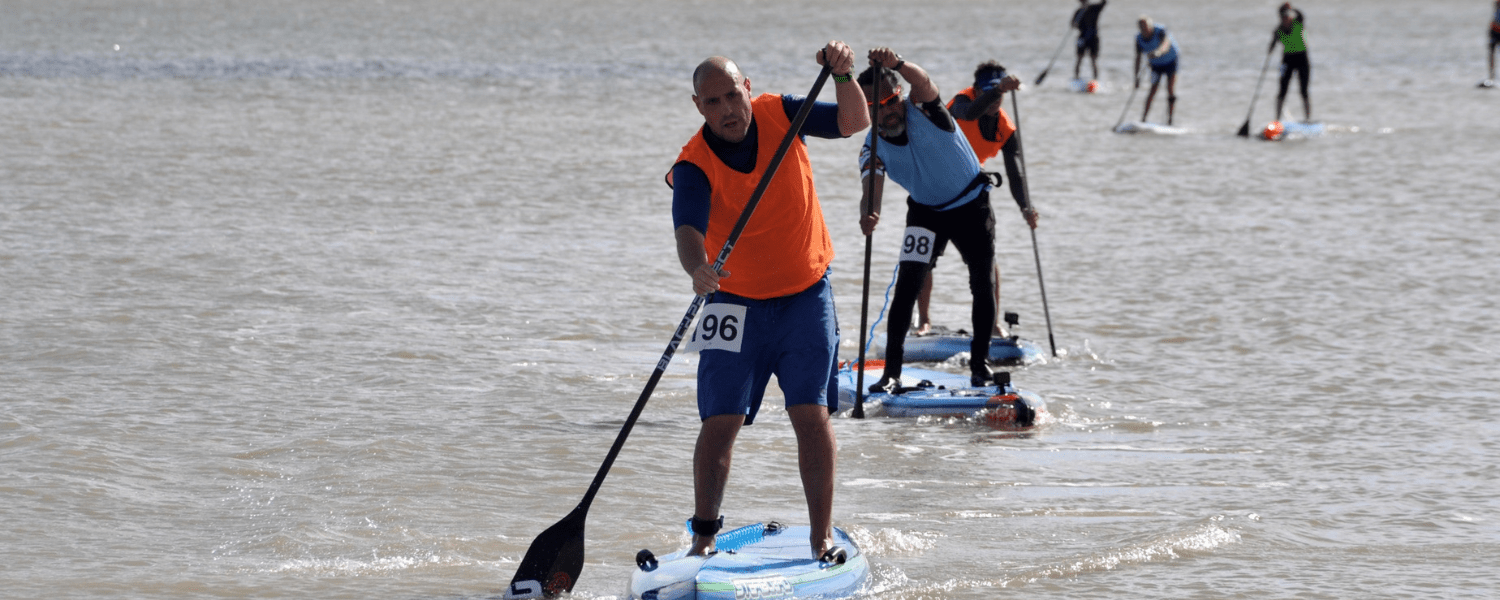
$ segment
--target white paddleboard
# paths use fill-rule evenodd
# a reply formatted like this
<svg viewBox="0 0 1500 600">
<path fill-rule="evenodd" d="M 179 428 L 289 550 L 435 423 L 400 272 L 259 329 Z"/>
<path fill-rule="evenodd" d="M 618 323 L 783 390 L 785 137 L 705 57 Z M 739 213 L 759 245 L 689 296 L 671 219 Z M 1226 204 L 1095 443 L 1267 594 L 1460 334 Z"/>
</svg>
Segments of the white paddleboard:
<svg viewBox="0 0 1500 600">
<path fill-rule="evenodd" d="M 1184 128 L 1163 124 L 1144 122 L 1127 122 L 1120 125 L 1113 130 L 1117 133 L 1128 134 L 1173 135 L 1182 135 L 1189 131 Z"/>
</svg>

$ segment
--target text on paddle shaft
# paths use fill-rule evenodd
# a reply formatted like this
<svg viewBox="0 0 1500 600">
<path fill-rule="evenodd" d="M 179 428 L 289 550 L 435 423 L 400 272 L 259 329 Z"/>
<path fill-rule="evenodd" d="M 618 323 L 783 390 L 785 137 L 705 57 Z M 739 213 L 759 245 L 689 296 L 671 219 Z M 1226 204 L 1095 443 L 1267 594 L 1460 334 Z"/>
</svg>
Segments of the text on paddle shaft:
<svg viewBox="0 0 1500 600">
<path fill-rule="evenodd" d="M 912 226 L 906 228 L 904 236 L 901 254 L 899 258 L 899 262 L 920 262 L 927 263 L 931 261 L 935 239 L 935 233 L 925 228 Z"/>
</svg>

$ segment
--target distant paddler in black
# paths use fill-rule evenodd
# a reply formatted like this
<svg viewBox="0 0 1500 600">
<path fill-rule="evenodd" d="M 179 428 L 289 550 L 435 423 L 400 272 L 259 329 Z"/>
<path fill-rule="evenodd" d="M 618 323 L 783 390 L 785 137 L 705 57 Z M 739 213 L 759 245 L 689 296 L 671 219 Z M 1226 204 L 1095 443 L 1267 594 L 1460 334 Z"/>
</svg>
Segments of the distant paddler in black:
<svg viewBox="0 0 1500 600">
<path fill-rule="evenodd" d="M 1481 83 L 1481 87 L 1494 87 L 1496 78 L 1496 56 L 1497 47 L 1500 47 L 1500 0 L 1496 0 L 1494 14 L 1490 23 L 1488 53 L 1488 62 L 1489 70 L 1487 79 Z"/>
<path fill-rule="evenodd" d="M 1079 0 L 1080 8 L 1075 11 L 1072 20 L 1073 27 L 1079 29 L 1074 74 L 1074 79 L 1080 79 L 1081 64 L 1086 53 L 1089 55 L 1092 69 L 1092 80 L 1098 80 L 1097 58 L 1099 53 L 1100 41 L 1098 34 L 1098 19 L 1108 0 L 1101 0 L 1096 4 L 1092 4 L 1087 0 Z"/>
<path fill-rule="evenodd" d="M 1149 16 L 1141 16 L 1138 21 L 1140 32 L 1136 37 L 1135 72 L 1135 87 L 1139 89 L 1142 55 L 1147 58 L 1152 72 L 1150 89 L 1147 96 L 1141 121 L 1145 123 L 1162 76 L 1167 77 L 1168 125 L 1172 125 L 1176 102 L 1175 87 L 1176 74 L 1178 69 L 1178 48 L 1175 41 L 1165 27 L 1154 23 Z"/>
<path fill-rule="evenodd" d="M 1005 68 L 997 61 L 991 60 L 978 65 L 974 73 L 974 85 L 960 91 L 949 101 L 947 107 L 975 153 L 981 165 L 998 155 L 1002 155 L 1011 194 L 1031 229 L 1036 229 L 1038 216 L 1026 195 L 1024 180 L 1017 158 L 1017 151 L 1020 142 L 1015 123 L 1003 107 L 1004 93 L 1018 89 L 1022 81 L 1014 75 L 1008 75 Z M 917 336 L 931 332 L 930 301 L 933 277 L 930 271 L 917 300 L 918 313 Z M 997 262 L 993 268 L 995 312 L 996 316 L 992 336 L 1005 337 L 1010 334 L 1000 322 L 1000 276 Z M 935 253 L 932 264 L 934 270 L 938 257 Z"/>
<path fill-rule="evenodd" d="M 828 413 L 837 407 L 837 316 L 827 273 L 834 252 L 814 186 L 812 169 L 802 137 L 796 135 L 721 273 L 712 264 L 789 130 L 793 117 L 809 98 L 751 92 L 751 82 L 730 59 L 718 56 L 704 60 L 695 71 L 693 101 L 706 123 L 683 148 L 667 179 L 673 186 L 673 214 L 678 256 L 696 294 L 710 296 L 700 319 L 700 330 L 713 338 L 700 352 L 697 398 L 701 425 L 693 460 L 695 502 L 692 554 L 713 552 L 715 535 L 722 525 L 721 509 L 735 440 L 742 426 L 753 423 L 771 375 L 776 375 L 798 443 L 798 462 L 809 513 L 813 557 L 831 550 L 836 444 Z M 816 55 L 819 65 L 826 61 L 836 87 L 837 103 L 816 102 L 801 131 L 804 136 L 841 139 L 863 130 L 869 123 L 864 95 L 851 76 L 855 53 L 842 42 L 832 41 Z"/>
<path fill-rule="evenodd" d="M 900 383 L 905 337 L 912 320 L 912 308 L 931 267 L 931 260 L 951 240 L 968 268 L 970 289 L 973 297 L 970 378 L 975 385 L 989 385 L 992 377 L 987 362 L 996 308 L 993 295 L 994 217 L 989 201 L 990 177 L 982 172 L 977 157 L 939 96 L 938 88 L 920 66 L 901 58 L 893 49 L 881 47 L 869 51 L 872 67 L 860 73 L 859 82 L 874 99 L 876 77 L 880 77 L 880 95 L 872 103 L 876 108 L 875 127 L 867 138 L 859 159 L 864 184 L 861 208 L 868 208 L 860 222 L 865 235 L 871 235 L 880 219 L 883 185 L 886 174 L 908 191 L 905 233 L 888 325 L 886 362 L 883 376 L 870 390 L 887 391 Z M 909 97 L 903 99 L 897 73 L 912 85 Z M 881 136 L 872 153 L 875 134 Z"/>
<path fill-rule="evenodd" d="M 1297 75 L 1300 93 L 1304 106 L 1305 121 L 1311 121 L 1311 107 L 1308 87 L 1310 75 L 1310 65 L 1304 33 L 1304 19 L 1302 11 L 1293 8 L 1288 1 L 1278 8 L 1281 21 L 1279 27 L 1274 31 L 1268 50 L 1268 54 L 1279 41 L 1283 48 L 1283 60 L 1281 65 L 1279 90 L 1276 102 L 1275 120 L 1282 120 L 1284 101 L 1288 92 L 1293 74 Z"/>
</svg>

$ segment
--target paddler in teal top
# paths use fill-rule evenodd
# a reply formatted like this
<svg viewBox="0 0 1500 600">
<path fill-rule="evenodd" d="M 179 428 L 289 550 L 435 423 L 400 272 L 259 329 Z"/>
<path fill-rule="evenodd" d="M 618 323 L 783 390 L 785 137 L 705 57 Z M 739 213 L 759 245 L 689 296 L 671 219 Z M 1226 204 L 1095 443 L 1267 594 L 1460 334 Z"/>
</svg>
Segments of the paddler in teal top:
<svg viewBox="0 0 1500 600">
<path fill-rule="evenodd" d="M 951 240 L 968 268 L 972 299 L 971 384 L 990 385 L 992 377 L 987 361 L 996 308 L 994 286 L 995 219 L 988 194 L 992 184 L 960 127 L 941 100 L 938 89 L 921 67 L 903 59 L 893 50 L 883 47 L 869 51 L 870 67 L 857 78 L 876 110 L 875 124 L 862 149 L 859 161 L 862 177 L 869 182 L 863 186 L 862 206 L 870 209 L 860 223 L 865 234 L 870 236 L 879 222 L 884 179 L 887 174 L 910 194 L 907 199 L 906 227 L 888 323 L 887 356 L 883 376 L 870 390 L 887 391 L 899 383 L 905 340 L 915 302 L 934 261 Z M 1014 89 L 1020 81 L 996 76 L 985 84 Z M 897 74 L 911 84 L 910 96 L 903 100 Z"/>
<path fill-rule="evenodd" d="M 1140 88 L 1140 71 L 1142 54 L 1148 58 L 1152 73 L 1150 90 L 1145 101 L 1145 106 L 1141 120 L 1145 122 L 1162 76 L 1167 77 L 1168 107 L 1167 125 L 1172 125 L 1175 106 L 1175 80 L 1178 67 L 1178 45 L 1164 26 L 1154 24 L 1151 18 L 1143 15 L 1138 22 L 1140 32 L 1136 37 L 1135 74 L 1135 87 Z"/>
<path fill-rule="evenodd" d="M 1294 72 L 1298 75 L 1299 89 L 1304 105 L 1305 121 L 1311 121 L 1311 110 L 1308 89 L 1310 74 L 1310 66 L 1304 34 L 1304 20 L 1302 11 L 1293 8 L 1288 1 L 1278 8 L 1282 24 L 1273 32 L 1268 54 L 1278 42 L 1283 46 L 1283 60 L 1280 73 L 1280 85 L 1276 103 L 1276 120 L 1281 120 L 1284 101 L 1288 91 L 1291 78 Z"/>
</svg>

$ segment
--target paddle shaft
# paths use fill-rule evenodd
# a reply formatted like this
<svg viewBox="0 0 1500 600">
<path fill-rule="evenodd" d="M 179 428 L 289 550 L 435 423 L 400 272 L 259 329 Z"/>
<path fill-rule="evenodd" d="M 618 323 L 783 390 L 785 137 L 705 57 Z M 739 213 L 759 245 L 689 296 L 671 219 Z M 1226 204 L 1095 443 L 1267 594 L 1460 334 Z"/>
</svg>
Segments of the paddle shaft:
<svg viewBox="0 0 1500 600">
<path fill-rule="evenodd" d="M 1034 84 L 1039 86 L 1045 78 L 1057 59 L 1060 55 L 1068 40 L 1072 35 L 1072 26 L 1070 25 L 1062 40 L 1049 61 L 1048 65 L 1039 75 Z"/>
<path fill-rule="evenodd" d="M 1127 101 L 1117 122 L 1113 129 L 1117 131 L 1123 123 L 1125 119 L 1136 93 L 1139 89 L 1139 84 L 1133 86 L 1132 90 L 1127 99 Z M 1142 72 L 1142 68 L 1149 64 L 1149 61 L 1142 61 L 1141 67 L 1138 67 L 1135 74 L 1135 81 L 1139 82 L 1139 78 Z"/>
<path fill-rule="evenodd" d="M 1252 98 L 1245 122 L 1237 133 L 1239 137 L 1248 137 L 1249 133 L 1249 128 L 1253 114 L 1254 108 L 1271 61 L 1272 51 L 1268 51 Z"/>
<path fill-rule="evenodd" d="M 865 371 L 868 313 L 872 247 L 873 237 L 867 233 L 865 240 L 861 310 L 861 317 L 858 362 L 856 366 L 856 404 L 853 410 L 853 417 L 862 419 L 865 415 L 863 406 L 865 397 L 864 376 Z M 862 218 L 873 212 L 875 195 L 875 163 L 878 159 L 876 152 L 878 145 L 879 134 L 877 121 L 879 105 L 871 104 L 871 165 L 866 192 L 867 204 L 862 212 Z M 883 67 L 876 64 L 872 82 L 875 99 L 881 98 L 880 90 L 883 79 Z"/>
<path fill-rule="evenodd" d="M 696 296 L 678 326 L 612 446 L 581 501 L 568 516 L 538 537 L 533 543 L 534 549 L 548 533 L 555 531 L 561 536 L 564 522 L 575 521 L 581 537 L 582 522 L 592 502 L 679 345 L 706 299 L 707 294 Z M 830 67 L 825 64 L 767 167 L 765 172 L 722 247 L 712 267 L 717 273 L 723 267 L 793 141 L 798 135 L 830 73 Z M 532 564 L 530 551 L 511 583 L 532 580 L 547 582 L 553 580 L 554 573 L 550 571 L 539 576 L 524 572 L 529 568 L 534 569 L 542 565 Z M 570 591 L 577 575 L 571 573 L 565 587 Z M 578 563 L 581 570 L 582 549 L 580 545 Z M 557 561 L 546 563 L 547 570 Z M 545 557 L 539 557 L 538 562 L 545 562 Z"/>
<path fill-rule="evenodd" d="M 1013 108 L 1016 130 L 1015 135 L 1017 142 L 1016 152 L 1022 180 L 1022 189 L 1028 205 L 1035 209 L 1029 194 L 1029 178 L 1026 172 L 1023 138 L 1021 134 L 1021 119 L 1019 114 L 1018 95 L 1013 90 L 1012 94 Z M 1030 228 L 1041 298 L 1047 326 L 1049 343 L 1053 358 L 1057 357 L 1057 353 L 1049 307 L 1047 300 L 1035 228 Z"/>
</svg>

